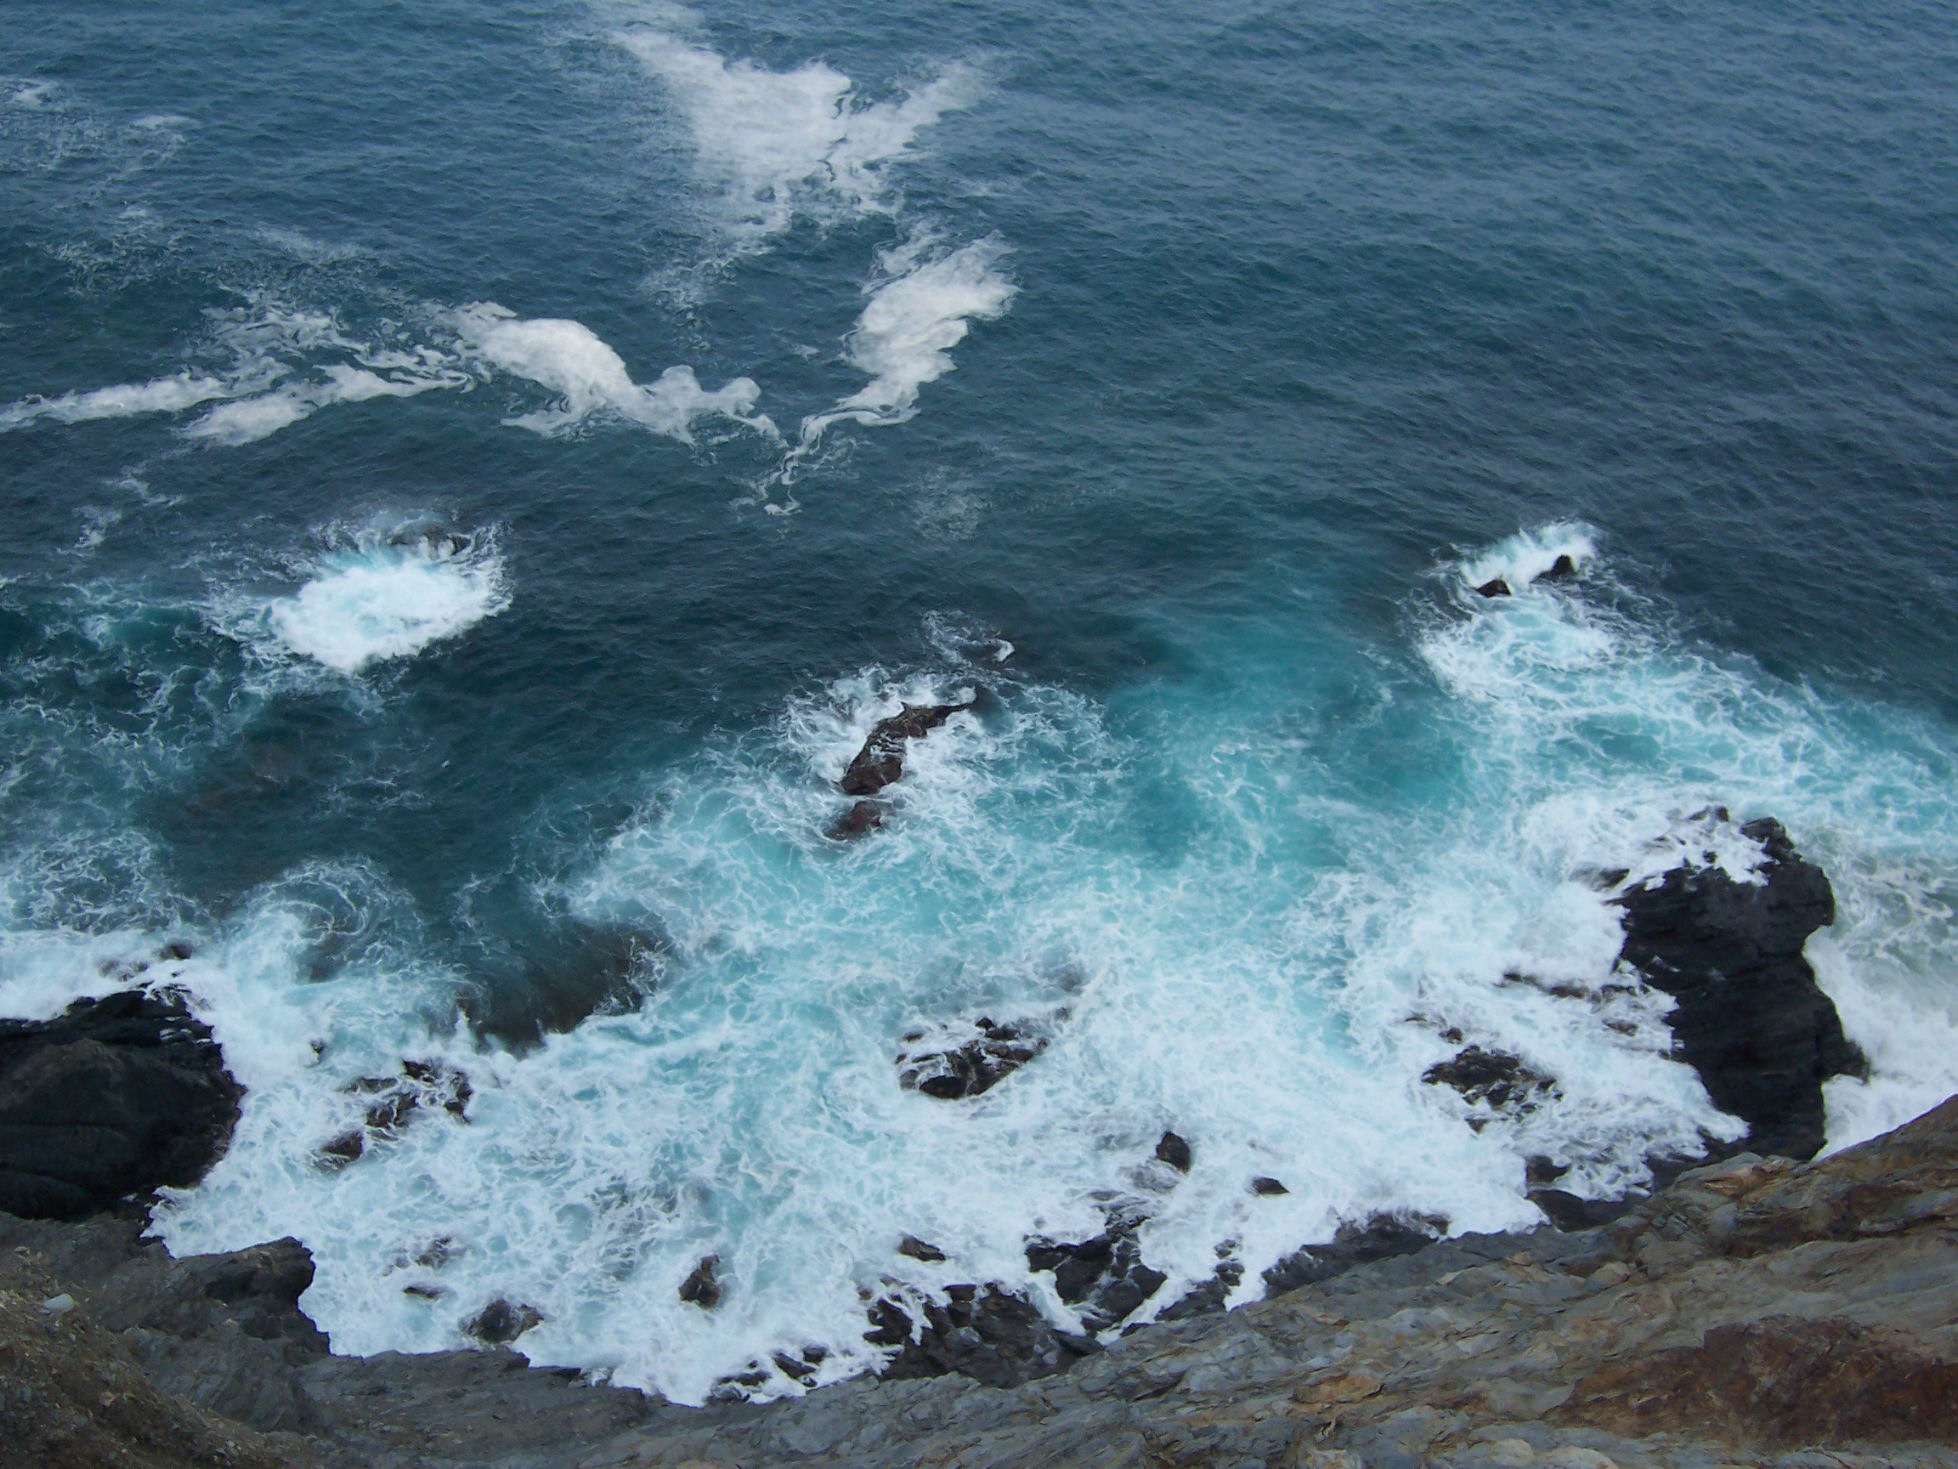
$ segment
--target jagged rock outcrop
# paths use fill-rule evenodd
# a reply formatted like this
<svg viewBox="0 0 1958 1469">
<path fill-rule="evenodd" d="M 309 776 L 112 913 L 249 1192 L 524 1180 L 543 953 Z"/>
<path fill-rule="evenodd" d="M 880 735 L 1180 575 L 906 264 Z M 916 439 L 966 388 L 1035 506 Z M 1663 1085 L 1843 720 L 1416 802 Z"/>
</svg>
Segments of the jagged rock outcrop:
<svg viewBox="0 0 1958 1469">
<path fill-rule="evenodd" d="M 74 1219 L 106 1209 L 134 1193 L 194 1183 L 222 1155 L 238 1116 L 242 1090 L 226 1071 L 210 1030 L 192 1015 L 179 994 L 133 990 L 74 1004 L 61 1017 L 45 1022 L 0 1021 L 0 1209 L 26 1217 Z"/>
<path fill-rule="evenodd" d="M 902 777 L 906 742 L 925 736 L 955 714 L 975 708 L 977 699 L 939 705 L 903 705 L 900 712 L 877 722 L 838 783 L 845 794 L 855 797 L 871 796 Z"/>
<path fill-rule="evenodd" d="M 913 1030 L 904 1036 L 905 1049 L 896 1057 L 901 1086 L 941 1100 L 954 1100 L 981 1095 L 1043 1052 L 1049 1040 L 1033 1022 L 998 1021 L 982 1016 L 974 1022 Z"/>
<path fill-rule="evenodd" d="M 1622 961 L 1678 1002 L 1670 1018 L 1677 1055 L 1698 1071 L 1715 1105 L 1749 1123 L 1748 1148 L 1806 1159 L 1824 1143 L 1823 1081 L 1838 1074 L 1866 1074 L 1867 1062 L 1844 1034 L 1835 1006 L 1819 986 L 1802 950 L 1810 934 L 1834 921 L 1834 892 L 1821 869 L 1803 859 L 1778 821 L 1765 817 L 1740 827 L 1741 835 L 1760 844 L 1765 855 L 1755 881 L 1737 880 L 1716 862 L 1687 862 L 1615 899 L 1626 914 Z"/>
<path fill-rule="evenodd" d="M 321 1164 L 338 1168 L 363 1156 L 370 1142 L 394 1140 L 416 1117 L 439 1110 L 463 1122 L 474 1090 L 466 1074 L 439 1061 L 410 1059 L 403 1062 L 398 1075 L 359 1077 L 342 1089 L 349 1094 L 369 1099 L 362 1112 L 361 1125 L 336 1135 L 320 1146 Z"/>
<path fill-rule="evenodd" d="M 896 1348 L 882 1375 L 891 1381 L 952 1375 L 997 1388 L 1012 1386 L 1060 1373 L 1099 1349 L 1093 1339 L 1057 1330 L 1030 1302 L 992 1286 L 952 1285 L 946 1302 L 879 1300 L 871 1310 L 872 1330 L 865 1335 L 870 1344 Z"/>
</svg>

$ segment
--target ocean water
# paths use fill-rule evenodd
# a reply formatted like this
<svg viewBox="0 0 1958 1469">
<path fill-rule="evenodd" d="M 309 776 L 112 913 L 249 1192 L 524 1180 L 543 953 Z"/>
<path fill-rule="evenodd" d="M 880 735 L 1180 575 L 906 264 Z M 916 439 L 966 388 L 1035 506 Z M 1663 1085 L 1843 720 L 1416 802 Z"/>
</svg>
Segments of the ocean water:
<svg viewBox="0 0 1958 1469">
<path fill-rule="evenodd" d="M 1546 1152 L 1590 1195 L 1640 1182 L 1647 1151 L 1739 1132 L 1668 1052 L 1662 998 L 1606 991 L 1619 938 L 1599 870 L 1656 871 L 1708 840 L 1708 804 L 1778 817 L 1834 880 L 1841 913 L 1808 952 L 1873 1073 L 1828 1086 L 1831 1146 L 1874 1134 L 1958 1089 L 1958 498 L 1958 29 L 1936 5 L 1284 6 L 610 4 L 72 7 L 14 0 L 0 53 L 0 1009 L 21 1016 L 159 977 L 187 986 L 249 1092 L 230 1154 L 154 1221 L 179 1252 L 298 1235 L 319 1263 L 304 1305 L 342 1351 L 445 1348 L 498 1295 L 543 1312 L 523 1351 L 690 1402 L 777 1350 L 827 1349 L 818 1383 L 868 1369 L 865 1298 L 994 1279 L 1070 1318 L 1020 1250 L 1027 1234 L 1082 1238 L 1112 1200 L 1144 1205 L 1143 1254 L 1171 1277 L 1154 1310 L 1231 1255 L 1246 1274 L 1373 1211 L 1439 1213 L 1458 1231 L 1530 1225 L 1523 1160 Z M 899 1088 L 897 1052 L 987 1014 L 1038 1029 L 1048 1049 L 984 1098 L 949 1105 Z M 826 840 L 841 771 L 879 716 L 969 692 L 979 703 L 912 748 L 883 829 L 849 845 Z M 1455 1094 L 1420 1084 L 1451 1026 L 1559 1078 L 1548 1106 L 1474 1131 Z M 404 1060 L 441 1060 L 471 1078 L 467 1120 L 432 1110 L 343 1169 L 318 1157 Z M 712 1314 L 675 1295 L 707 1252 L 728 1289 Z M 1194 1145 L 1187 1179 L 1151 1161 L 1168 1127 Z M 939 1245 L 942 1265 L 897 1254 L 905 1233 Z M 1531 581 L 1567 553 L 1577 582 Z"/>
</svg>

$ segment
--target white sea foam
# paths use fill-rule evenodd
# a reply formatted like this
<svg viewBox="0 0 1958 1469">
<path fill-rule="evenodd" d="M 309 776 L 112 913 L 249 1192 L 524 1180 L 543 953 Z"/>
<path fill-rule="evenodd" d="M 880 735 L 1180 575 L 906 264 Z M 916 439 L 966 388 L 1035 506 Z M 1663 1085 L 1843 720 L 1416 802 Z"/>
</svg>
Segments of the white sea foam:
<svg viewBox="0 0 1958 1469">
<path fill-rule="evenodd" d="M 968 68 L 955 67 L 913 91 L 889 101 L 867 101 L 849 77 L 820 61 L 780 73 L 744 60 L 732 60 L 663 31 L 634 30 L 619 39 L 660 80 L 685 117 L 701 176 L 720 193 L 725 221 L 738 237 L 752 241 L 783 231 L 799 211 L 826 217 L 837 212 L 872 213 L 890 208 L 889 170 L 912 153 L 917 135 L 949 111 L 969 104 L 977 88 Z"/>
<path fill-rule="evenodd" d="M 1286 1251 L 1379 1209 L 1438 1212 L 1460 1230 L 1529 1224 L 1523 1160 L 1541 1153 L 1570 1168 L 1564 1186 L 1597 1195 L 1645 1178 L 1645 1152 L 1738 1133 L 1670 1050 L 1664 1000 L 1612 968 L 1622 934 L 1599 870 L 1629 866 L 1628 883 L 1690 856 L 1748 878 L 1762 854 L 1702 809 L 1778 815 L 1834 881 L 1841 916 L 1809 952 L 1876 1074 L 1828 1088 L 1832 1145 L 1894 1123 L 1958 1085 L 1948 972 L 1958 938 L 1958 812 L 1947 788 L 1951 733 L 1899 711 L 1847 707 L 1686 645 L 1630 613 L 1601 551 L 1578 589 L 1412 611 L 1412 654 L 1355 681 L 1286 637 L 1282 611 L 1255 626 L 1191 631 L 1193 662 L 1229 675 L 1139 684 L 1108 704 L 998 667 L 986 631 L 948 620 L 930 630 L 943 658 L 928 670 L 867 668 L 787 699 L 774 720 L 648 777 L 637 816 L 544 894 L 583 920 L 662 934 L 664 978 L 636 1013 L 600 1016 L 519 1056 L 459 1033 L 446 1000 L 466 979 L 432 962 L 412 904 L 372 869 L 311 867 L 271 885 L 195 938 L 193 986 L 247 1092 L 237 1140 L 203 1186 L 173 1199 L 157 1223 L 174 1250 L 223 1249 L 295 1232 L 319 1265 L 304 1304 L 344 1351 L 459 1346 L 463 1321 L 499 1295 L 543 1311 L 522 1350 L 698 1402 L 722 1376 L 761 1364 L 764 1394 L 799 1391 L 769 1354 L 825 1346 L 821 1383 L 871 1364 L 861 1293 L 991 1279 L 1028 1291 L 1060 1323 L 1072 1316 L 1023 1257 L 1025 1235 L 1085 1238 L 1111 1196 L 1145 1207 L 1144 1256 L 1180 1289 L 1209 1275 L 1222 1244 L 1245 1266 L 1242 1298 Z M 948 1105 L 901 1089 L 892 1061 L 909 1031 L 984 1014 L 1029 1022 L 1050 1038 L 1043 1055 L 982 1098 Z M 463 1067 L 476 1089 L 466 1123 L 432 1109 L 344 1170 L 316 1167 L 318 1146 L 360 1121 L 359 1077 L 395 1073 L 404 1057 Z M 909 746 L 880 831 L 850 844 L 820 834 L 846 803 L 833 784 L 875 722 L 907 703 L 944 702 L 986 689 L 985 700 Z M 1558 1083 L 1528 1115 L 1491 1115 L 1420 1076 L 1466 1042 L 1511 1051 Z M 70 985 L 98 983 L 105 950 L 48 943 L 16 1002 L 48 1009 Z M 728 1293 L 713 1314 L 681 1303 L 676 1286 L 711 1251 Z M 1165 1126 L 1195 1145 L 1187 1178 L 1150 1159 Z M 933 1241 L 951 1258 L 932 1265 L 896 1253 L 904 1233 Z M 1286 1196 L 1252 1195 L 1259 1175 L 1282 1179 Z"/>
<path fill-rule="evenodd" d="M 419 394 L 431 389 L 466 386 L 472 379 L 455 361 L 436 349 L 362 340 L 348 335 L 333 316 L 260 301 L 251 307 L 212 312 L 208 354 L 230 358 L 226 367 L 185 370 L 141 384 L 127 384 L 46 398 L 32 397 L 0 409 L 0 433 L 46 419 L 67 423 L 155 414 L 174 414 L 216 403 L 184 429 L 187 437 L 230 446 L 260 440 L 331 404 Z"/>
<path fill-rule="evenodd" d="M 343 673 L 355 674 L 373 663 L 414 655 L 437 641 L 453 638 L 508 606 L 509 595 L 502 561 L 487 534 L 466 542 L 447 534 L 368 530 L 347 547 L 322 555 L 312 578 L 290 596 L 273 599 L 264 610 L 267 625 L 287 650 Z"/>
<path fill-rule="evenodd" d="M 375 399 L 411 397 L 434 389 L 457 387 L 467 380 L 459 371 L 437 367 L 420 371 L 395 369 L 395 375 L 385 376 L 363 367 L 335 364 L 324 367 L 317 378 L 227 402 L 204 414 L 185 429 L 185 436 L 233 446 L 263 439 L 327 406 Z"/>
<path fill-rule="evenodd" d="M 915 415 L 920 390 L 955 369 L 951 351 L 966 339 L 974 321 L 995 321 L 1007 312 L 1018 288 L 1003 271 L 1004 247 L 996 240 L 981 240 L 946 253 L 927 234 L 880 256 L 881 275 L 867 290 L 869 298 L 846 342 L 849 363 L 872 377 L 870 382 L 826 411 L 803 419 L 797 443 L 779 474 L 787 482 L 832 425 L 845 421 L 874 426 L 901 423 Z"/>
<path fill-rule="evenodd" d="M 131 417 L 155 413 L 175 413 L 230 395 L 236 390 L 235 381 L 188 370 L 139 384 L 123 384 L 85 391 L 70 392 L 51 398 L 31 397 L 0 408 L 0 433 L 44 419 L 70 424 L 102 419 Z"/>
<path fill-rule="evenodd" d="M 714 392 L 702 388 L 690 366 L 669 367 L 652 385 L 636 384 L 618 353 L 580 322 L 560 319 L 523 319 L 495 303 L 477 303 L 452 313 L 466 352 L 490 369 L 537 383 L 560 397 L 555 407 L 506 420 L 545 435 L 564 431 L 605 412 L 686 442 L 693 423 L 704 416 L 720 415 L 774 438 L 776 432 L 767 417 L 755 411 L 760 389 L 750 378 L 734 378 Z"/>
<path fill-rule="evenodd" d="M 1471 589 L 1501 578 L 1516 593 L 1531 587 L 1561 559 L 1567 557 L 1580 573 L 1597 558 L 1594 528 L 1577 522 L 1560 522 L 1524 529 L 1484 550 L 1472 554 L 1456 564 L 1461 586 Z"/>
<path fill-rule="evenodd" d="M 672 366 L 650 385 L 635 383 L 617 353 L 579 321 L 523 318 L 492 302 L 432 312 L 439 326 L 431 341 L 365 340 L 349 334 L 333 316 L 261 303 L 253 309 L 213 313 L 212 349 L 231 358 L 226 368 L 187 370 L 148 382 L 28 399 L 0 408 L 0 433 L 46 419 L 67 423 L 206 409 L 181 430 L 187 439 L 232 447 L 262 440 L 333 405 L 461 389 L 500 375 L 540 385 L 559 397 L 557 405 L 506 420 L 539 433 L 560 433 L 606 413 L 687 443 L 695 422 L 718 415 L 771 438 L 778 437 L 770 420 L 755 410 L 760 390 L 751 378 L 736 377 L 714 391 L 702 388 L 690 366 Z"/>
</svg>

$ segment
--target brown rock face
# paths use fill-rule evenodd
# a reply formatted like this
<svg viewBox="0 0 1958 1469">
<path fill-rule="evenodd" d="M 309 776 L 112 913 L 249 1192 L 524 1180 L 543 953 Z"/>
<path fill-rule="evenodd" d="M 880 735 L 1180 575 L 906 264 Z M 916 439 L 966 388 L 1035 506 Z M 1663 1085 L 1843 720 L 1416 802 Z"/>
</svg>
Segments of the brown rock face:
<svg viewBox="0 0 1958 1469">
<path fill-rule="evenodd" d="M 924 736 L 955 714 L 973 708 L 975 701 L 938 705 L 904 705 L 899 713 L 881 721 L 874 727 L 840 781 L 840 787 L 845 794 L 860 797 L 872 795 L 902 777 L 905 742 Z"/>
<path fill-rule="evenodd" d="M 1667 1350 L 1630 1362 L 1610 1364 L 1581 1380 L 1556 1416 L 1561 1421 L 1590 1424 L 1637 1436 L 1676 1429 L 1687 1422 L 1727 1437 L 1788 1446 L 1931 1439 L 1958 1442 L 1958 1366 L 1929 1355 L 1920 1339 L 1905 1333 L 1843 1319 L 1776 1316 L 1712 1328 L 1698 1345 Z"/>
</svg>

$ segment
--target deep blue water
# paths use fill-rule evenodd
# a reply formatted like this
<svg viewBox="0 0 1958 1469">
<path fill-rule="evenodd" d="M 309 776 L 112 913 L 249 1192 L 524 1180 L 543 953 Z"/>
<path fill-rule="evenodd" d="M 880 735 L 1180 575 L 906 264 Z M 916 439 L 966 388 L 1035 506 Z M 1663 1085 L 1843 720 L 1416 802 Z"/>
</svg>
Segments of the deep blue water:
<svg viewBox="0 0 1958 1469">
<path fill-rule="evenodd" d="M 1624 1032 L 1500 983 L 1513 966 L 1601 981 L 1614 945 L 1586 866 L 1636 865 L 1710 800 L 1781 817 L 1834 877 L 1844 916 L 1810 953 L 1876 1073 L 1830 1090 L 1832 1139 L 1862 1137 L 1952 1089 L 1958 590 L 1958 27 L 1935 5 L 1428 7 L 819 6 L 56 6 L 15 1 L 0 53 L 0 1001 L 39 1014 L 180 934 L 198 951 L 183 972 L 253 1093 L 232 1156 L 159 1223 L 186 1250 L 296 1232 L 322 1261 L 308 1304 L 344 1350 L 448 1345 L 484 1299 L 522 1295 L 547 1313 L 527 1349 L 688 1398 L 780 1344 L 825 1343 L 837 1376 L 863 1365 L 859 1288 L 1025 1277 L 1021 1235 L 1093 1226 L 1099 1198 L 1161 1189 L 1138 1160 L 1172 1123 L 1198 1151 L 1144 1242 L 1178 1289 L 1227 1241 L 1252 1268 L 1373 1208 L 1428 1208 L 1469 1229 L 1529 1221 L 1520 1160 L 1548 1149 L 1598 1191 L 1638 1175 L 1645 1145 L 1722 1125 L 1645 1012 Z M 1048 1054 L 984 1103 L 949 1109 L 896 1087 L 899 1037 L 991 1007 L 1052 1022 Z M 330 1175 L 312 1153 L 359 1109 L 345 1082 L 438 1051 L 477 1079 L 471 1123 L 422 1125 Z M 1450 1022 L 1572 1078 L 1548 1115 L 1475 1133 L 1418 1078 Z M 987 701 L 921 745 L 872 840 L 829 843 L 837 774 L 880 713 L 980 687 Z M 437 1302 L 401 1296 L 413 1244 L 443 1234 L 464 1243 Z M 706 1321 L 672 1290 L 705 1250 L 723 1258 L 733 1307 Z M 1578 556 L 1582 582 L 1483 603 L 1470 584 Z M 892 1254 L 905 1231 L 946 1245 L 946 1274 Z M 1294 1193 L 1247 1214 L 1249 1173 L 1286 1175 Z"/>
</svg>

